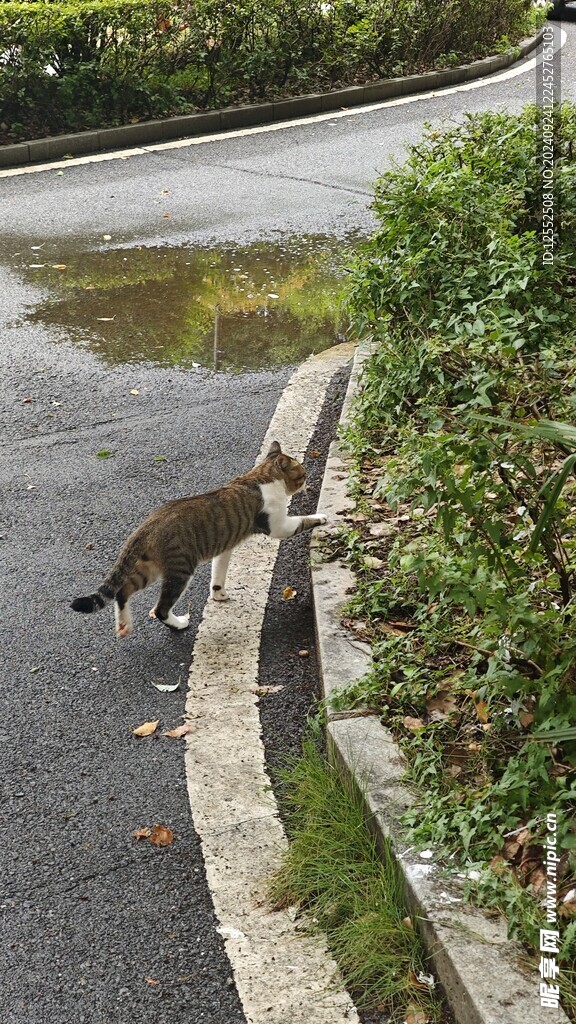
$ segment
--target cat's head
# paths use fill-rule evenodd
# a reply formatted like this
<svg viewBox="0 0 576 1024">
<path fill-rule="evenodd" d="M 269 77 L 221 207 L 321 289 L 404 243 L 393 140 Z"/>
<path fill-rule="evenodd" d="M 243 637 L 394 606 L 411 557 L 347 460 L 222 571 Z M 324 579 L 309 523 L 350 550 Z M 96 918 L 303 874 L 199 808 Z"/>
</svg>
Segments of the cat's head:
<svg viewBox="0 0 576 1024">
<path fill-rule="evenodd" d="M 282 453 L 280 444 L 274 440 L 264 460 L 266 464 L 270 465 L 274 472 L 274 476 L 278 479 L 282 479 L 289 494 L 293 494 L 305 489 L 306 483 L 306 473 L 303 465 L 295 459 L 283 453 Z"/>
</svg>

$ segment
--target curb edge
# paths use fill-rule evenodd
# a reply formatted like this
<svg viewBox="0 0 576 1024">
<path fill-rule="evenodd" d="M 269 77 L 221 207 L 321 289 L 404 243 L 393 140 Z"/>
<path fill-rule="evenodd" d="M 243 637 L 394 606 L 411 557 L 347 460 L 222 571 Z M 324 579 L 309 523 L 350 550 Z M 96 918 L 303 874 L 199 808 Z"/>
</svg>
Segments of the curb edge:
<svg viewBox="0 0 576 1024">
<path fill-rule="evenodd" d="M 357 711 L 328 713 L 327 735 L 329 755 L 362 794 L 370 824 L 381 847 L 389 844 L 401 872 L 406 899 L 435 972 L 457 1024 L 539 1024 L 542 1020 L 537 973 L 521 964 L 522 947 L 507 938 L 505 919 L 493 919 L 463 901 L 462 878 L 447 873 L 430 859 L 423 860 L 405 843 L 399 817 L 415 800 L 404 781 L 404 756 L 377 715 L 359 715 Z M 333 524 L 315 532 L 311 544 L 311 576 L 320 673 L 325 698 L 367 673 L 371 660 L 370 645 L 356 642 L 341 624 L 341 613 L 355 578 L 343 561 L 322 562 L 322 541 L 342 525 L 341 515 L 353 507 L 346 488 L 350 464 L 337 441 L 331 444 L 318 506 Z M 339 424 L 347 423 L 352 400 L 361 385 L 362 366 L 370 354 L 369 348 L 358 347 Z M 569 1024 L 566 1015 L 560 1010 L 545 1013 L 548 1024 Z"/>
<path fill-rule="evenodd" d="M 249 104 L 114 127 L 35 139 L 0 147 L 0 168 L 18 167 L 68 157 L 164 142 L 258 125 L 360 105 L 464 83 L 504 70 L 522 59 L 542 42 L 544 28 L 537 33 L 519 42 L 512 52 L 487 57 L 467 65 L 400 78 L 385 79 L 361 86 L 351 86 L 329 92 L 299 96 L 261 104 Z"/>
</svg>

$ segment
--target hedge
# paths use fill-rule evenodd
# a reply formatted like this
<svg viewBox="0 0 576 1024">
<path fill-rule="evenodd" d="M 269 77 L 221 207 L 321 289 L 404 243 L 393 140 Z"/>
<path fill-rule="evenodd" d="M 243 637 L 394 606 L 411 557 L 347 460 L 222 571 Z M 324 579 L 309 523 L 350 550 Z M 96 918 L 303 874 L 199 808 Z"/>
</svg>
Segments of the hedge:
<svg viewBox="0 0 576 1024">
<path fill-rule="evenodd" d="M 452 0 L 433 6 L 425 0 L 251 0 L 92 0 L 0 2 L 0 138 L 4 141 L 118 123 L 247 101 L 252 102 L 443 66 L 473 59 L 508 45 L 534 27 L 532 0 Z"/>
<path fill-rule="evenodd" d="M 511 932 L 537 949 L 546 893 L 545 852 L 547 814 L 557 814 L 559 914 L 563 919 L 563 963 L 573 971 L 576 963 L 576 903 L 562 904 L 576 880 L 576 335 L 576 105 L 566 104 L 554 112 L 554 171 L 552 184 L 542 184 L 542 111 L 532 105 L 518 115 L 491 112 L 467 117 L 463 125 L 431 130 L 399 169 L 389 171 L 377 182 L 374 208 L 379 228 L 356 261 L 350 276 L 353 329 L 373 335 L 376 352 L 367 364 L 348 439 L 354 453 L 359 509 L 345 543 L 357 566 L 359 586 L 349 615 L 374 644 L 374 668 L 347 698 L 377 707 L 402 744 L 412 777 L 426 794 L 410 816 L 412 840 L 434 848 L 463 870 L 484 866 L 477 898 L 506 910 Z M 543 260 L 543 196 L 553 195 L 556 233 L 554 263 Z M 576 1012 L 576 984 L 569 1004 Z"/>
</svg>

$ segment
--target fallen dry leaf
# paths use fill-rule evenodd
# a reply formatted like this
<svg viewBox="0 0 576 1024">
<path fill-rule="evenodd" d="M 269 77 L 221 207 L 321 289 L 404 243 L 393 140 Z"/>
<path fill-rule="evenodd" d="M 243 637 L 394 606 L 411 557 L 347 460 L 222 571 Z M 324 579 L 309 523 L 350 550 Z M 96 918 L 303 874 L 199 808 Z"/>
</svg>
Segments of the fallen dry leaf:
<svg viewBox="0 0 576 1024">
<path fill-rule="evenodd" d="M 484 701 L 480 701 L 475 704 L 476 713 L 478 718 L 481 723 L 487 723 L 489 718 L 488 711 L 488 704 Z"/>
<path fill-rule="evenodd" d="M 137 395 L 139 394 L 139 390 L 134 388 L 132 389 L 130 389 L 130 394 L 133 395 Z"/>
<path fill-rule="evenodd" d="M 384 537 L 394 532 L 394 528 L 391 523 L 379 522 L 377 523 L 372 523 L 368 528 L 371 536 L 378 538 Z"/>
<path fill-rule="evenodd" d="M 94 544 L 91 542 L 90 542 L 86 544 L 86 550 L 93 550 L 94 548 Z"/>
<path fill-rule="evenodd" d="M 531 725 L 533 724 L 535 717 L 533 713 L 527 712 L 522 712 L 519 716 L 519 720 L 522 727 L 527 729 Z"/>
<path fill-rule="evenodd" d="M 309 458 L 317 458 L 321 455 L 321 451 L 314 449 L 316 450 L 312 450 L 309 454 Z"/>
<path fill-rule="evenodd" d="M 153 831 L 149 828 L 142 828 L 137 830 L 132 833 L 133 837 L 138 840 L 144 838 L 149 838 Z"/>
<path fill-rule="evenodd" d="M 262 686 L 253 686 L 249 688 L 251 693 L 255 693 L 260 696 L 264 696 L 271 693 L 275 693 L 280 691 L 284 689 L 284 685 L 266 685 Z"/>
<path fill-rule="evenodd" d="M 362 559 L 363 565 L 367 568 L 372 569 L 376 569 L 380 568 L 386 563 L 381 559 L 375 556 L 365 555 Z"/>
<path fill-rule="evenodd" d="M 425 724 L 422 719 L 409 716 L 405 716 L 403 719 L 403 723 L 405 727 L 413 731 L 423 728 Z"/>
<path fill-rule="evenodd" d="M 148 984 L 155 985 L 159 985 L 160 983 L 159 981 L 148 977 L 143 978 Z"/>
<path fill-rule="evenodd" d="M 521 844 L 517 840 L 511 839 L 506 839 L 504 843 L 503 852 L 504 855 L 507 860 L 514 860 L 514 859 L 521 848 Z"/>
<path fill-rule="evenodd" d="M 418 976 L 414 971 L 410 970 L 409 973 L 409 979 L 411 986 L 423 991 L 429 991 L 430 985 L 425 975 L 424 976 L 421 972 Z"/>
<path fill-rule="evenodd" d="M 31 397 L 26 397 L 22 399 L 23 404 L 29 404 L 33 402 L 33 398 Z"/>
<path fill-rule="evenodd" d="M 426 709 L 432 721 L 443 721 L 448 719 L 457 709 L 457 703 L 454 697 L 444 690 L 440 690 L 436 697 L 429 699 L 426 703 Z"/>
<path fill-rule="evenodd" d="M 171 829 L 166 826 L 156 824 L 153 828 L 152 832 L 149 838 L 152 844 L 158 846 L 166 846 L 171 844 L 174 839 L 174 834 Z"/>
<path fill-rule="evenodd" d="M 52 265 L 52 269 L 63 270 L 67 269 L 67 265 L 63 264 L 55 264 L 57 265 Z"/>
<path fill-rule="evenodd" d="M 576 900 L 570 900 L 562 903 L 560 907 L 558 913 L 563 918 L 576 917 Z"/>
<path fill-rule="evenodd" d="M 132 733 L 136 736 L 141 737 L 152 735 L 156 731 L 159 724 L 159 720 L 154 721 L 146 722 L 134 729 L 132 729 Z"/>
<path fill-rule="evenodd" d="M 406 636 L 406 630 L 401 629 L 397 628 L 392 625 L 388 623 L 378 623 L 378 630 L 382 632 L 386 632 L 398 636 Z"/>
<path fill-rule="evenodd" d="M 414 1004 L 410 1004 L 407 1009 L 407 1013 L 404 1024 L 429 1024 L 430 1018 L 424 1011 L 414 1006 Z"/>
<path fill-rule="evenodd" d="M 545 894 L 547 885 L 547 878 L 545 870 L 541 865 L 530 873 L 529 885 L 534 895 Z"/>
<path fill-rule="evenodd" d="M 305 649 L 303 649 L 298 651 L 298 655 L 303 658 L 309 657 L 309 651 Z"/>
<path fill-rule="evenodd" d="M 164 736 L 172 738 L 179 738 L 183 736 L 187 733 L 191 731 L 193 727 L 193 723 L 189 721 L 181 725 L 163 733 Z"/>
<path fill-rule="evenodd" d="M 297 595 L 297 591 L 293 589 L 290 586 L 286 586 L 283 591 L 283 596 L 282 594 L 284 600 L 290 600 L 294 599 Z"/>
</svg>

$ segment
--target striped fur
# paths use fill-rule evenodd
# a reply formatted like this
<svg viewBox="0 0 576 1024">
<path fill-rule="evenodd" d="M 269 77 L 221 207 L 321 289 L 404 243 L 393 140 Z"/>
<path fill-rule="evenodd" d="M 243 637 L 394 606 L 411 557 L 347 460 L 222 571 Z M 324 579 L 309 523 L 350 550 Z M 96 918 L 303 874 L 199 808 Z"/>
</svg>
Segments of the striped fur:
<svg viewBox="0 0 576 1024">
<path fill-rule="evenodd" d="M 174 629 L 184 629 L 189 623 L 189 616 L 176 616 L 172 608 L 184 591 L 198 564 L 212 559 L 211 594 L 214 600 L 226 601 L 225 580 L 231 551 L 253 533 L 264 533 L 277 538 L 288 537 L 326 522 L 325 516 L 299 517 L 286 515 L 291 495 L 305 487 L 305 469 L 299 462 L 282 453 L 279 443 L 274 441 L 263 463 L 220 488 L 195 497 L 187 497 L 171 501 L 156 510 L 130 535 L 109 575 L 93 594 L 75 599 L 70 606 L 76 611 L 86 613 L 97 611 L 111 601 L 115 602 L 116 634 L 121 637 L 129 635 L 133 627 L 129 604 L 131 596 L 161 577 L 162 585 L 159 600 L 150 614 Z"/>
</svg>

